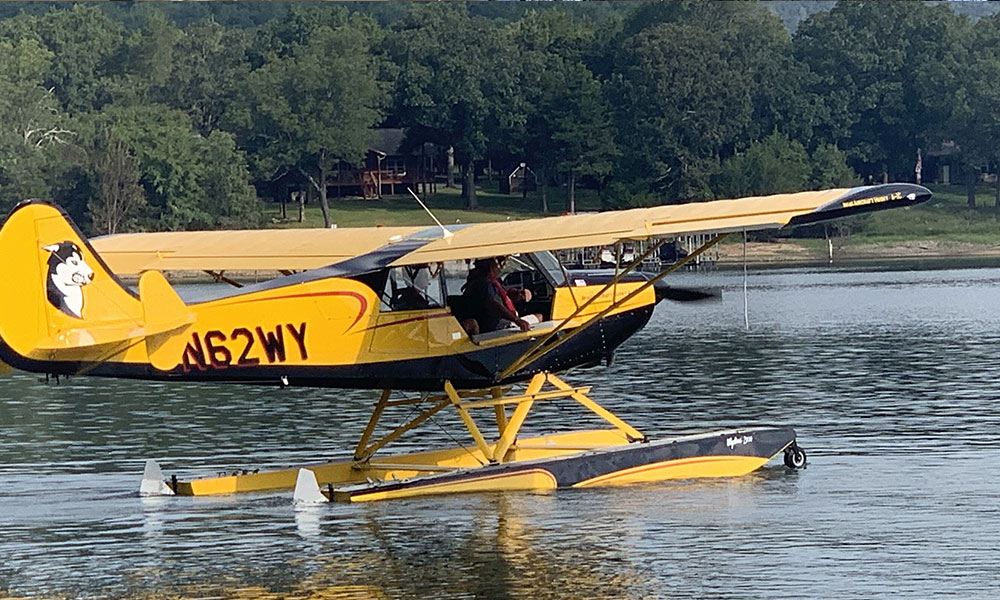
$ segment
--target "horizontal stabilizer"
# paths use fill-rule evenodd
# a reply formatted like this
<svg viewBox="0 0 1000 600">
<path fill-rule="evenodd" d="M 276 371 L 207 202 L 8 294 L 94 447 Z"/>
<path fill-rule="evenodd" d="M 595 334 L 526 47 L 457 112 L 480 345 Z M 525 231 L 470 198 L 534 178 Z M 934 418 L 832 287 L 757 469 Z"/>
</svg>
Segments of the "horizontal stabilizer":
<svg viewBox="0 0 1000 600">
<path fill-rule="evenodd" d="M 42 359 L 47 358 L 59 358 L 58 352 L 62 350 L 70 350 L 88 348 L 94 348 L 126 342 L 132 339 L 141 338 L 144 334 L 144 329 L 131 320 L 116 322 L 108 322 L 88 325 L 80 328 L 69 328 L 58 331 L 55 336 L 38 340 L 34 351 L 28 355 Z"/>
<path fill-rule="evenodd" d="M 298 504 L 312 504 L 325 503 L 329 501 L 321 491 L 314 472 L 308 469 L 299 469 L 293 497 L 294 502 Z"/>
<path fill-rule="evenodd" d="M 164 479 L 160 468 L 155 460 L 149 459 L 146 462 L 140 486 L 140 496 L 165 496 L 174 495 L 175 493 L 166 483 Z"/>
</svg>

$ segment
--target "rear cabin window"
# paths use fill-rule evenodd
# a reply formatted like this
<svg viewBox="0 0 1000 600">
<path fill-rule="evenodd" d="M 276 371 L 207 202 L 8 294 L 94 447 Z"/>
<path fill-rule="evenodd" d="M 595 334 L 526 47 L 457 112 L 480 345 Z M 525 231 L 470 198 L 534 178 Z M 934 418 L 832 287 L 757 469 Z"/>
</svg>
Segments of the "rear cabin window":
<svg viewBox="0 0 1000 600">
<path fill-rule="evenodd" d="M 443 281 L 443 271 L 441 263 L 433 263 L 429 265 L 419 265 L 399 267 L 390 269 L 382 295 L 382 311 L 422 310 L 432 308 L 439 308 L 445 306 L 445 291 Z"/>
</svg>

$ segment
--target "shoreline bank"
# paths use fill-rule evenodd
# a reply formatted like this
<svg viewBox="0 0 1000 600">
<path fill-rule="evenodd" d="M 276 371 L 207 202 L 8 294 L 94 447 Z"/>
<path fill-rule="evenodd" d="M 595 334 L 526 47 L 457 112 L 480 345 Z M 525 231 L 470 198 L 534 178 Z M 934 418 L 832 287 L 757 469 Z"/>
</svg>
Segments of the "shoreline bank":
<svg viewBox="0 0 1000 600">
<path fill-rule="evenodd" d="M 1000 259 L 1000 244 L 978 244 L 946 240 L 915 240 L 902 242 L 872 242 L 842 245 L 833 244 L 832 262 L 857 262 L 909 260 L 988 260 L 994 258 Z M 813 247 L 787 240 L 767 242 L 747 242 L 746 247 L 746 260 L 748 264 L 765 264 L 769 265 L 830 263 L 831 259 L 829 247 L 819 246 Z M 717 259 L 719 265 L 742 264 L 744 259 L 743 243 L 720 244 Z"/>
</svg>

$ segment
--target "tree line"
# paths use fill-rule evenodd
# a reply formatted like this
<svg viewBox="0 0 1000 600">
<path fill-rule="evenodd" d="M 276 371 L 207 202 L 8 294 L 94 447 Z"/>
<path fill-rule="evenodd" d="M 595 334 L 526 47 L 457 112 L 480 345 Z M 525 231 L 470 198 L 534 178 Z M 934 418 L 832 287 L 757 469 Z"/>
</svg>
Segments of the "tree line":
<svg viewBox="0 0 1000 600">
<path fill-rule="evenodd" d="M 32 196 L 55 200 L 94 234 L 134 230 L 247 227 L 261 225 L 261 201 L 253 185 L 293 170 L 312 184 L 326 216 L 326 179 L 339 161 L 361 162 L 371 127 L 403 127 L 413 148 L 427 141 L 453 150 L 467 206 L 474 209 L 476 169 L 525 162 L 546 182 L 564 184 L 571 204 L 577 185 L 595 188 L 607 208 L 654 205 L 889 180 L 913 180 L 916 153 L 950 146 L 972 189 L 982 167 L 999 163 L 1000 85 L 1000 17 L 973 20 L 942 5 L 908 2 L 843 2 L 805 17 L 791 34 L 775 14 L 758 3 L 670 2 L 590 5 L 495 3 L 255 4 L 256 19 L 246 6 L 230 6 L 227 19 L 210 14 L 182 20 L 151 3 L 126 11 L 90 4 L 10 10 L 0 25 L 0 209 Z"/>
</svg>

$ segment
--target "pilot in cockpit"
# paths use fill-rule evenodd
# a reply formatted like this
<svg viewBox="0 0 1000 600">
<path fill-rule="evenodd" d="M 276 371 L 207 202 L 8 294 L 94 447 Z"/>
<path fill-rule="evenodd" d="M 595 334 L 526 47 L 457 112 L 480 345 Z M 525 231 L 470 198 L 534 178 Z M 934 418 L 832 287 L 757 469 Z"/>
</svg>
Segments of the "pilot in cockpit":
<svg viewBox="0 0 1000 600">
<path fill-rule="evenodd" d="M 514 300 L 501 283 L 499 277 L 503 267 L 503 257 L 478 258 L 469 273 L 467 281 L 463 288 L 463 295 L 472 314 L 478 334 L 509 328 L 518 328 L 522 331 L 530 330 L 532 324 L 540 321 L 539 315 L 520 316 L 516 309 Z"/>
</svg>

